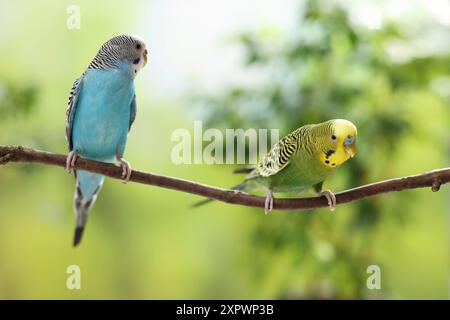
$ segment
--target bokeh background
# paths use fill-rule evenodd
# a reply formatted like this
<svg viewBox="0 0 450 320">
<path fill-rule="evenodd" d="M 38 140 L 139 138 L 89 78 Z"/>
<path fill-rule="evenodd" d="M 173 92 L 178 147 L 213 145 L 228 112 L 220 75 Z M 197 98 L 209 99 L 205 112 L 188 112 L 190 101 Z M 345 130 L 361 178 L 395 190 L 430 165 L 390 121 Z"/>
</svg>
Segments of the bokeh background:
<svg viewBox="0 0 450 320">
<path fill-rule="evenodd" d="M 193 120 L 204 120 L 204 128 L 279 128 L 282 136 L 299 126 L 338 117 L 352 120 L 359 127 L 358 154 L 325 183 L 327 188 L 337 191 L 367 183 L 448 166 L 450 162 L 450 6 L 447 0 L 313 1 L 206 1 L 109 1 L 0 1 L 0 144 L 16 144 L 65 153 L 64 123 L 67 98 L 74 78 L 79 77 L 102 43 L 115 34 L 132 33 L 145 37 L 150 50 L 149 63 L 137 78 L 138 116 L 130 136 L 126 156 L 136 168 L 224 187 L 236 184 L 243 177 L 230 174 L 236 165 L 176 165 L 171 162 L 171 133 L 180 127 L 192 130 Z M 155 299 L 173 298 L 192 299 L 236 298 L 241 299 L 301 298 L 412 299 L 448 299 L 449 282 L 449 188 L 445 185 L 438 194 L 426 189 L 392 193 L 340 206 L 334 215 L 326 209 L 304 212 L 275 212 L 265 217 L 261 210 L 216 203 L 194 210 L 188 206 L 201 198 L 183 193 L 107 179 L 90 219 L 82 245 L 74 250 L 71 246 L 74 220 L 73 205 L 74 179 L 59 167 L 11 164 L 0 168 L 0 299 L 88 298 Z M 66 267 L 75 264 L 81 266 L 81 290 L 66 289 Z M 380 265 L 382 277 L 382 290 L 367 290 L 367 266 Z M 66 28 L 67 6 L 75 4 L 81 8 L 81 29 L 73 30 Z"/>
</svg>

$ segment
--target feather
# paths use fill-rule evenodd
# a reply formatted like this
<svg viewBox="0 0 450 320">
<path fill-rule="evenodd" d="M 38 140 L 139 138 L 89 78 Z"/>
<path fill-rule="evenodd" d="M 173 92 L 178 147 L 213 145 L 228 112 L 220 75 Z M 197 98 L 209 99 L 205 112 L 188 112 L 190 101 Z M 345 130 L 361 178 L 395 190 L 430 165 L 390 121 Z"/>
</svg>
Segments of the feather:
<svg viewBox="0 0 450 320">
<path fill-rule="evenodd" d="M 137 112 L 136 95 L 134 95 L 130 106 L 130 115 L 129 130 L 131 130 L 131 128 L 135 120 Z"/>
<path fill-rule="evenodd" d="M 69 151 L 73 151 L 72 130 L 73 126 L 73 122 L 76 110 L 78 99 L 79 94 L 81 91 L 84 74 L 75 80 L 69 95 L 68 104 L 66 114 L 66 139 L 69 144 Z"/>
</svg>

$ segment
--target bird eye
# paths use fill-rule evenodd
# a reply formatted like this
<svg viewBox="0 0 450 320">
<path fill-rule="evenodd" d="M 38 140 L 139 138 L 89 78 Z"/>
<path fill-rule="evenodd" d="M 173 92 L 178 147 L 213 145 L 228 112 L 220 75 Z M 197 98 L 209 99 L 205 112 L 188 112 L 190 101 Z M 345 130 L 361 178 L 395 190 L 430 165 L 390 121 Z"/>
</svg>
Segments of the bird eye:
<svg viewBox="0 0 450 320">
<path fill-rule="evenodd" d="M 140 50 L 141 48 L 141 44 L 137 44 L 136 47 L 137 50 Z"/>
<path fill-rule="evenodd" d="M 337 139 L 336 135 L 333 134 L 331 137 L 332 140 L 336 140 Z"/>
</svg>

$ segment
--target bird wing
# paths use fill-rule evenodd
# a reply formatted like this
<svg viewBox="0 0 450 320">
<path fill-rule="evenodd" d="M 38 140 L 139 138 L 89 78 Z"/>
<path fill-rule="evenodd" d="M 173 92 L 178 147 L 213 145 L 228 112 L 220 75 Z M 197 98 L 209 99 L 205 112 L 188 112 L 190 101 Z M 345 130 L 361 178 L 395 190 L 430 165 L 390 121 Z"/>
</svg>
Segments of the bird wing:
<svg viewBox="0 0 450 320">
<path fill-rule="evenodd" d="M 78 97 L 80 92 L 81 92 L 82 82 L 84 75 L 82 75 L 74 81 L 72 88 L 70 92 L 68 103 L 66 114 L 66 138 L 69 144 L 69 151 L 72 151 L 73 146 L 72 139 L 72 130 L 74 117 L 76 110 Z"/>
<path fill-rule="evenodd" d="M 276 174 L 285 168 L 290 162 L 292 156 L 296 153 L 299 148 L 300 143 L 299 139 L 302 132 L 303 127 L 294 131 L 280 140 L 270 151 L 265 157 L 261 159 L 256 168 L 251 172 L 247 178 L 248 179 L 254 178 L 259 176 L 262 177 L 268 177 Z"/>
<path fill-rule="evenodd" d="M 130 106 L 130 117 L 129 126 L 129 130 L 131 130 L 132 125 L 134 122 L 136 117 L 137 109 L 136 99 L 136 95 L 134 95 L 133 99 Z"/>
</svg>

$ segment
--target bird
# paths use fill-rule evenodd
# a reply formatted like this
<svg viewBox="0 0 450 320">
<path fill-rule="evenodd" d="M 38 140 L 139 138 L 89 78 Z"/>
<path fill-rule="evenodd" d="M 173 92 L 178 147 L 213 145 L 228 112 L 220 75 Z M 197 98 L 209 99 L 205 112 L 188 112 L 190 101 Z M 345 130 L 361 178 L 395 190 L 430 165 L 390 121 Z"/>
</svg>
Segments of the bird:
<svg viewBox="0 0 450 320">
<path fill-rule="evenodd" d="M 134 81 L 137 74 L 147 63 L 148 51 L 145 41 L 140 37 L 133 35 L 119 35 L 111 38 L 103 44 L 82 75 L 75 80 L 70 92 L 66 115 L 66 138 L 68 142 L 69 152 L 66 159 L 66 170 L 74 173 L 76 180 L 74 203 L 76 215 L 75 232 L 73 240 L 73 247 L 77 246 L 81 241 L 89 213 L 104 182 L 104 176 L 82 170 L 73 170 L 78 157 L 104 162 L 113 163 L 116 158 L 122 169 L 122 178 L 125 183 L 130 180 L 132 171 L 130 163 L 123 158 L 128 134 L 136 117 L 137 108 Z"/>
<path fill-rule="evenodd" d="M 248 173 L 244 181 L 230 189 L 240 192 L 250 193 L 261 189 L 266 190 L 264 213 L 268 214 L 273 208 L 274 193 L 300 194 L 311 189 L 315 191 L 316 195 L 326 197 L 330 209 L 334 211 L 336 207 L 336 196 L 330 189 L 322 190 L 324 181 L 346 161 L 355 156 L 356 152 L 357 127 L 351 122 L 344 119 L 333 119 L 321 123 L 305 125 L 288 134 L 275 144 L 267 154 L 253 167 L 235 170 L 239 173 Z M 212 201 L 212 199 L 207 199 L 194 204 L 194 208 Z"/>
</svg>

